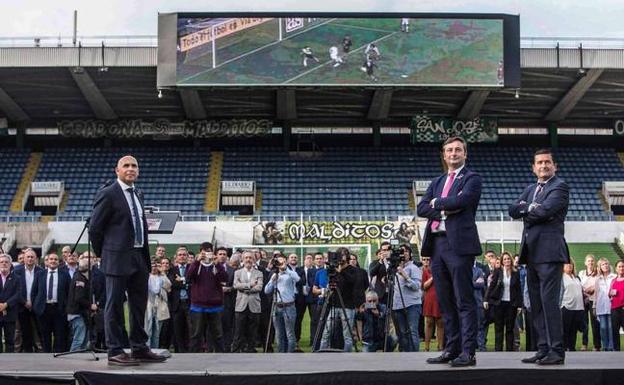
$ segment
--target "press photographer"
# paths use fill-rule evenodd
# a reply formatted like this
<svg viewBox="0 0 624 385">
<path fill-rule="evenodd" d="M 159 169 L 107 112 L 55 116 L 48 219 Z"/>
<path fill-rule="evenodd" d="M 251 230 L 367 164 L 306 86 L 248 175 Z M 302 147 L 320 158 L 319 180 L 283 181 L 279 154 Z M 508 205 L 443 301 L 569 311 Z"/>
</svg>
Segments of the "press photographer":
<svg viewBox="0 0 624 385">
<path fill-rule="evenodd" d="M 295 303 L 296 284 L 300 278 L 296 272 L 287 268 L 286 260 L 281 254 L 270 263 L 272 270 L 272 274 L 270 279 L 264 290 L 265 294 L 272 294 L 273 298 L 273 322 L 278 342 L 278 352 L 294 352 L 296 344 L 295 327 L 296 314 Z"/>
<path fill-rule="evenodd" d="M 403 245 L 397 250 L 393 250 L 388 259 L 389 266 L 388 271 L 388 282 L 394 281 L 392 301 L 392 317 L 399 341 L 399 346 L 401 352 L 419 351 L 419 342 L 418 325 L 420 316 L 422 312 L 422 291 L 421 287 L 422 277 L 422 270 L 413 263 L 408 245 Z"/>
<path fill-rule="evenodd" d="M 332 333 L 337 322 L 341 322 L 344 345 L 343 350 L 349 353 L 353 348 L 352 326 L 354 321 L 356 292 L 366 289 L 358 287 L 358 281 L 357 272 L 355 268 L 349 264 L 350 251 L 345 248 L 340 248 L 334 253 L 329 253 L 327 269 L 329 280 L 329 290 L 332 292 L 327 295 L 329 299 L 326 309 L 325 314 L 327 314 L 324 324 L 320 347 L 321 350 L 330 348 L 330 344 Z"/>
<path fill-rule="evenodd" d="M 379 350 L 383 350 L 384 342 L 386 341 L 385 334 L 386 306 L 379 303 L 377 292 L 371 290 L 367 290 L 365 296 L 366 302 L 359 307 L 356 317 L 358 331 L 362 338 L 363 352 L 375 352 Z M 396 345 L 396 336 L 390 335 L 387 341 L 387 345 L 385 351 L 393 351 Z"/>
</svg>

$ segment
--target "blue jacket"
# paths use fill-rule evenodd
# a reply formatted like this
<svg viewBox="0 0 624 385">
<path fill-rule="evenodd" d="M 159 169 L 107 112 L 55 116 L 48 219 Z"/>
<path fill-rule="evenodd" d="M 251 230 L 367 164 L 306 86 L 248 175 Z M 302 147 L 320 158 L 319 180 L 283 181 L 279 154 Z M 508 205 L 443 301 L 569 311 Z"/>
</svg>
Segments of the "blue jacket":
<svg viewBox="0 0 624 385">
<path fill-rule="evenodd" d="M 48 269 L 45 269 L 38 272 L 35 276 L 32 289 L 33 301 L 33 311 L 37 316 L 41 316 L 44 314 L 47 300 L 47 281 Z M 69 287 L 71 280 L 69 274 L 65 271 L 57 269 L 57 277 L 58 281 L 57 286 L 57 309 L 61 312 L 65 312 Z"/>
<path fill-rule="evenodd" d="M 11 272 L 7 277 L 3 288 L 0 276 L 0 303 L 6 303 L 8 306 L 6 315 L 0 314 L 0 321 L 16 322 L 19 306 L 23 300 L 22 299 L 20 288 L 20 277 Z"/>
<path fill-rule="evenodd" d="M 101 269 L 104 274 L 118 276 L 130 275 L 133 269 L 128 261 L 128 254 L 134 249 L 134 229 L 131 211 L 121 186 L 116 181 L 111 184 L 99 190 L 94 201 L 89 230 L 89 235 L 95 254 L 101 257 Z M 143 227 L 143 245 L 142 252 L 147 270 L 149 271 L 151 264 L 149 253 L 147 226 L 145 215 L 141 212 Z M 140 190 L 136 190 L 136 195 L 144 208 L 143 196 Z"/>
<path fill-rule="evenodd" d="M 433 256 L 433 238 L 430 233 L 432 220 L 440 220 L 442 210 L 446 212 L 447 217 L 445 221 L 446 233 L 450 246 L 456 255 L 464 255 L 473 256 L 480 255 L 482 251 L 477 229 L 475 218 L 481 194 L 482 182 L 480 176 L 464 167 L 456 177 L 447 197 L 441 198 L 447 174 L 443 174 L 432 181 L 417 208 L 417 215 L 428 219 L 422 243 L 421 255 Z M 435 208 L 430 207 L 430 203 L 436 197 Z"/>
<path fill-rule="evenodd" d="M 20 278 L 20 291 L 21 297 L 23 301 L 20 305 L 20 311 L 24 310 L 23 304 L 27 301 L 34 302 L 33 300 L 35 295 L 34 286 L 34 281 L 38 273 L 44 269 L 36 264 L 34 267 L 33 285 L 30 298 L 27 298 L 27 293 L 25 273 L 25 265 L 19 265 L 14 268 L 13 273 Z"/>
<path fill-rule="evenodd" d="M 564 235 L 564 223 L 568 208 L 569 200 L 569 186 L 561 179 L 555 176 L 547 182 L 542 191 L 535 201 L 541 205 L 529 211 L 529 207 L 532 202 L 538 183 L 528 186 L 517 200 L 509 206 L 509 215 L 515 219 L 523 219 L 524 226 L 520 248 L 520 264 L 530 263 L 534 264 L 545 263 L 568 263 L 570 259 L 568 247 Z"/>
</svg>

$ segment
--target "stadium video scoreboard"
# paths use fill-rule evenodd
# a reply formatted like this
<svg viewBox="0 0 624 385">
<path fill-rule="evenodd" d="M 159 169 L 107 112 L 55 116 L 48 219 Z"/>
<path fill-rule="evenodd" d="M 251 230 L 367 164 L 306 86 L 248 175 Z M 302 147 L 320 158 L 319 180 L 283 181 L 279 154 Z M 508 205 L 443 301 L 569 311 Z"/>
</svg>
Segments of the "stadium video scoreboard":
<svg viewBox="0 0 624 385">
<path fill-rule="evenodd" d="M 158 65 L 157 88 L 230 86 L 237 87 L 260 86 L 398 86 L 491 88 L 520 88 L 520 49 L 519 16 L 498 14 L 317 14 L 170 13 L 158 15 Z"/>
</svg>

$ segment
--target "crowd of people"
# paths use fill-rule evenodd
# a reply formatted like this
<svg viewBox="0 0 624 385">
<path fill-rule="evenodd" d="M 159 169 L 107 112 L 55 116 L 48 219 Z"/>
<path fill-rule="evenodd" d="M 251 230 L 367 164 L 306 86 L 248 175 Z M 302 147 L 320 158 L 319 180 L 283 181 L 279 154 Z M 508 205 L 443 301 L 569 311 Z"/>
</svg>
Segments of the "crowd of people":
<svg viewBox="0 0 624 385">
<path fill-rule="evenodd" d="M 204 242 L 196 253 L 183 246 L 178 247 L 173 258 L 168 257 L 164 246 L 159 246 L 151 260 L 144 327 L 150 348 L 172 349 L 176 352 L 301 352 L 303 347 L 324 351 L 335 349 L 346 351 L 418 351 L 424 339 L 424 350 L 442 350 L 444 346 L 444 326 L 428 257 L 413 260 L 411 245 L 403 244 L 394 253 L 389 242 L 383 242 L 367 271 L 359 266 L 358 257 L 343 247 L 334 252 L 299 255 L 261 250 L 230 250 Z M 106 302 L 105 281 L 96 255 L 75 254 L 66 245 L 60 255 L 54 252 L 46 255 L 41 264 L 34 249 L 22 249 L 14 263 L 8 254 L 0 255 L 0 326 L 3 352 L 53 352 L 76 351 L 90 346 L 105 349 L 103 310 Z M 586 255 L 584 270 L 577 269 L 573 262 L 564 265 L 560 299 L 565 350 L 576 350 L 577 336 L 581 334 L 580 350 L 620 350 L 619 329 L 624 326 L 624 261 L 618 261 L 613 268 L 607 259 Z M 478 349 L 486 352 L 488 329 L 494 324 L 494 351 L 520 351 L 520 336 L 524 333 L 526 350 L 537 350 L 532 326 L 526 267 L 507 251 L 499 255 L 490 250 L 484 253 L 483 263 L 474 263 L 472 283 L 477 310 Z M 302 324 L 307 311 L 309 322 L 309 340 L 302 342 Z M 594 339 L 590 348 L 589 329 Z"/>
</svg>

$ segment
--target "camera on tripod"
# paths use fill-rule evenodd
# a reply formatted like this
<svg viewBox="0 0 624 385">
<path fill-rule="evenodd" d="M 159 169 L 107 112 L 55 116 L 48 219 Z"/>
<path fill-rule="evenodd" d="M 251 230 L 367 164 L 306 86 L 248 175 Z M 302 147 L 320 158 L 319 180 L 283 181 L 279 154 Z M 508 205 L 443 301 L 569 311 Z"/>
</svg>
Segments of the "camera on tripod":
<svg viewBox="0 0 624 385">
<path fill-rule="evenodd" d="M 389 251 L 390 255 L 386 259 L 388 263 L 388 267 L 391 269 L 397 269 L 402 262 L 405 262 L 406 258 L 405 257 L 405 251 L 402 246 L 399 247 L 399 240 L 390 240 L 391 247 Z"/>
<path fill-rule="evenodd" d="M 337 252 L 330 252 L 332 251 L 328 252 L 328 259 L 326 263 L 327 270 L 328 274 L 330 277 L 334 277 L 337 273 L 337 268 L 339 267 L 341 260 L 341 255 Z"/>
</svg>

